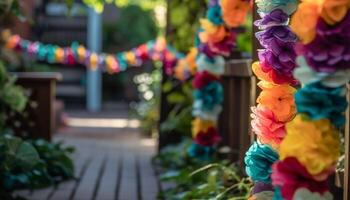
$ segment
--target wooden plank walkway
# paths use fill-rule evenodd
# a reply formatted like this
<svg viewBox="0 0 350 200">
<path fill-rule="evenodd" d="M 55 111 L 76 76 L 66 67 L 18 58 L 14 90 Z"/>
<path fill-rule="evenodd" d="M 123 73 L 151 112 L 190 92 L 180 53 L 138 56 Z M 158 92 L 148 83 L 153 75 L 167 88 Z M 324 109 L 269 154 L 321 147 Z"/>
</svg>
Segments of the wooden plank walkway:
<svg viewBox="0 0 350 200">
<path fill-rule="evenodd" d="M 67 145 L 72 145 L 76 147 L 76 151 L 73 156 L 76 167 L 76 175 L 77 179 L 65 182 L 55 187 L 35 191 L 31 192 L 27 191 L 20 191 L 16 193 L 30 200 L 157 200 L 158 186 L 154 171 L 151 164 L 151 157 L 155 152 L 155 141 L 151 139 L 147 139 L 141 138 L 137 129 L 125 126 L 121 128 L 91 128 L 71 127 L 63 131 L 63 133 L 56 135 L 54 139 L 57 141 L 63 140 Z"/>
</svg>

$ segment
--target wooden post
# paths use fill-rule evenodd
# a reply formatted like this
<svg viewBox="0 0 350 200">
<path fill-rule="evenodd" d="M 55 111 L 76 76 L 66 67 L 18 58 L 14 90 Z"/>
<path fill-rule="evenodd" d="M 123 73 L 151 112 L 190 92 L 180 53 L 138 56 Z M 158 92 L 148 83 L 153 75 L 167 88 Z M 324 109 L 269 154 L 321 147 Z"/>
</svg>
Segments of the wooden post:
<svg viewBox="0 0 350 200">
<path fill-rule="evenodd" d="M 54 105 L 55 95 L 56 81 L 62 78 L 60 74 L 56 73 L 49 73 L 24 72 L 20 73 L 15 73 L 18 78 L 16 83 L 24 88 L 27 92 L 29 96 L 29 101 L 27 106 L 23 113 L 16 113 L 12 111 L 9 112 L 9 118 L 7 119 L 7 123 L 14 131 L 17 136 L 33 138 L 41 138 L 50 141 L 52 137 L 54 129 L 54 110 L 53 103 Z"/>
<path fill-rule="evenodd" d="M 231 148 L 231 152 L 228 158 L 233 161 L 238 161 L 241 167 L 243 167 L 245 153 L 248 149 L 251 142 L 250 111 L 250 107 L 254 105 L 256 96 L 255 89 L 256 82 L 251 69 L 251 60 L 241 59 L 235 59 L 233 60 L 228 60 L 225 69 L 225 73 L 221 77 L 221 81 L 224 88 L 224 100 L 223 107 L 224 109 L 220 116 L 219 123 L 219 130 L 223 137 L 224 144 L 229 146 Z"/>
<path fill-rule="evenodd" d="M 345 137 L 345 158 L 344 175 L 343 200 L 347 200 L 350 199 L 350 193 L 349 195 L 350 185 L 350 177 L 349 173 L 350 169 L 349 157 L 350 147 L 350 137 L 349 133 L 350 125 L 350 110 L 348 106 L 346 113 L 346 120 Z M 347 97 L 348 103 L 350 100 L 350 86 L 348 83 L 347 85 Z"/>
</svg>

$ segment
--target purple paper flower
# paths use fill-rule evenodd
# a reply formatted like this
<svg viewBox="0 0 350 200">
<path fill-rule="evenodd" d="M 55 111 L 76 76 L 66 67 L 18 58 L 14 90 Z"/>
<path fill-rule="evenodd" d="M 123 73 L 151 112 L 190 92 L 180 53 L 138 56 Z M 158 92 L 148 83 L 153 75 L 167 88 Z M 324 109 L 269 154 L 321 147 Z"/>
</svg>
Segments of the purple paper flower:
<svg viewBox="0 0 350 200">
<path fill-rule="evenodd" d="M 334 26 L 330 26 L 326 24 L 323 20 L 319 20 L 317 27 L 317 34 L 315 39 L 310 43 L 306 45 L 300 44 L 297 45 L 296 48 L 297 53 L 304 56 L 307 62 L 315 71 L 322 72 L 331 73 L 341 69 L 350 69 L 350 14 L 347 15 L 341 22 Z"/>
<path fill-rule="evenodd" d="M 273 40 L 279 40 L 283 42 L 289 42 L 293 43 L 297 41 L 297 39 L 296 35 L 292 32 L 288 26 L 272 26 L 263 31 L 257 32 L 256 35 L 257 38 L 261 44 L 263 46 L 266 48 L 270 48 L 268 47 L 272 39 Z"/>
<path fill-rule="evenodd" d="M 254 25 L 259 27 L 263 29 L 265 29 L 272 26 L 281 25 L 287 25 L 289 17 L 289 16 L 280 9 L 275 9 L 261 19 L 254 22 Z"/>
<path fill-rule="evenodd" d="M 283 47 L 282 46 L 278 46 L 278 44 L 273 44 L 270 46 L 274 49 L 273 51 L 268 49 L 262 50 L 261 49 L 258 53 L 259 59 L 261 63 L 265 63 L 265 66 L 268 66 L 272 68 L 279 73 L 285 75 L 290 75 L 296 66 L 295 60 L 296 56 L 292 48 L 288 48 L 288 45 Z"/>
</svg>

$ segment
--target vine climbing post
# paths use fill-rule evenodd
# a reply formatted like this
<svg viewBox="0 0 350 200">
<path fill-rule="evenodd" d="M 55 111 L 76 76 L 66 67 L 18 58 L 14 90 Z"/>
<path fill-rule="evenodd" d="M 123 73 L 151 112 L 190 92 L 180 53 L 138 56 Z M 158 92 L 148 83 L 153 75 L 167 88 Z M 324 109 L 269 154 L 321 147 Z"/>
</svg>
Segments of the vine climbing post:
<svg viewBox="0 0 350 200">
<path fill-rule="evenodd" d="M 93 67 L 87 70 L 87 110 L 91 112 L 98 112 L 101 108 L 101 92 L 102 88 L 101 81 L 101 72 L 97 66 Z M 87 40 L 88 47 L 91 51 L 96 53 L 101 51 L 102 37 L 102 19 L 101 14 L 97 13 L 94 9 L 88 7 L 88 42 Z M 92 54 L 89 59 L 93 59 L 91 57 L 95 57 Z"/>
</svg>

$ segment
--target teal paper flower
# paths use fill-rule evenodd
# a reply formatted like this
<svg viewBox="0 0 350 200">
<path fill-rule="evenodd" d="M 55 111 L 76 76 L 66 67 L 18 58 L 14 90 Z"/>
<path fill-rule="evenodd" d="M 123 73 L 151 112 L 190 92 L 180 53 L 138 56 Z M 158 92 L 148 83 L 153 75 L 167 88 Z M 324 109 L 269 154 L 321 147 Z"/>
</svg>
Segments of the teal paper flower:
<svg viewBox="0 0 350 200">
<path fill-rule="evenodd" d="M 219 25 L 223 24 L 222 13 L 221 7 L 218 5 L 210 7 L 207 11 L 206 16 L 210 22 L 211 21 L 213 24 L 217 25 Z"/>
<path fill-rule="evenodd" d="M 267 145 L 259 144 L 256 142 L 252 144 L 252 145 L 246 153 L 245 161 L 246 167 L 246 173 L 251 177 L 253 181 L 260 181 L 266 183 L 271 183 L 271 179 L 270 176 L 272 172 L 272 168 L 271 167 L 273 163 L 277 161 L 279 157 L 277 153 L 271 147 Z"/>
<path fill-rule="evenodd" d="M 345 122 L 345 118 L 344 113 L 347 107 L 347 101 L 345 95 L 346 92 L 345 87 L 331 88 L 322 86 L 320 83 L 313 83 L 307 85 L 296 92 L 295 96 L 295 100 L 297 107 L 297 112 L 307 114 L 312 120 L 329 119 L 335 126 L 339 127 L 343 126 Z"/>
<path fill-rule="evenodd" d="M 195 143 L 193 143 L 188 149 L 188 151 L 187 151 L 190 157 L 196 158 L 201 160 L 205 160 L 206 161 L 211 160 L 212 156 L 212 155 L 214 151 L 213 147 L 202 146 Z"/>
<path fill-rule="evenodd" d="M 192 114 L 194 115 L 192 116 L 198 117 L 202 119 L 207 120 L 217 121 L 218 117 L 222 110 L 222 106 L 220 105 L 218 105 L 214 106 L 214 108 L 210 110 L 208 110 L 201 100 L 196 100 L 198 101 L 194 101 Z"/>
<path fill-rule="evenodd" d="M 297 10 L 298 1 L 296 0 L 256 0 L 256 2 L 258 9 L 258 13 L 262 16 L 266 15 L 267 14 L 276 9 L 280 9 L 287 14 L 290 15 L 295 12 L 296 8 Z"/>
<path fill-rule="evenodd" d="M 213 110 L 216 105 L 220 105 L 223 101 L 223 88 L 221 84 L 217 81 L 213 81 L 201 89 L 196 90 L 195 89 L 193 94 L 195 102 L 196 101 L 201 101 L 203 105 L 202 105 L 204 108 L 209 110 Z"/>
<path fill-rule="evenodd" d="M 203 71 L 207 71 L 214 74 L 219 75 L 224 74 L 225 60 L 222 56 L 216 56 L 212 58 L 208 57 L 204 54 L 200 54 L 197 59 L 196 62 L 197 68 L 199 72 Z"/>
</svg>

